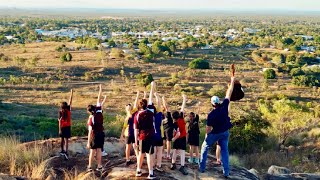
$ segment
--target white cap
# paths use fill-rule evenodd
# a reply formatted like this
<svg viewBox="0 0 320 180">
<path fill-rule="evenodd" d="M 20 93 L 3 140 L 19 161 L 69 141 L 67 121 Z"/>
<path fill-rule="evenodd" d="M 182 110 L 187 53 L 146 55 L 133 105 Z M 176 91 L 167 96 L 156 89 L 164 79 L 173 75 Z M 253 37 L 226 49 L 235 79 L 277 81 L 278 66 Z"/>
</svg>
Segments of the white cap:
<svg viewBox="0 0 320 180">
<path fill-rule="evenodd" d="M 212 96 L 211 101 L 212 104 L 215 105 L 213 104 L 218 104 L 220 102 L 219 97 L 215 96 Z"/>
</svg>

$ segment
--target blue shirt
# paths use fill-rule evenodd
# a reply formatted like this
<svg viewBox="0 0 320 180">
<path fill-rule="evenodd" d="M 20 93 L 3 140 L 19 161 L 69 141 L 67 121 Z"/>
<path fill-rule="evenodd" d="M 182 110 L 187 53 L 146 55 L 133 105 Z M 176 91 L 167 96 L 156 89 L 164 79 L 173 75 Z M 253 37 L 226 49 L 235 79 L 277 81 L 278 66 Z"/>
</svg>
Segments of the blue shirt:
<svg viewBox="0 0 320 180">
<path fill-rule="evenodd" d="M 157 112 L 159 113 L 155 114 L 155 120 L 154 124 L 155 128 L 155 138 L 158 140 L 162 139 L 161 130 L 162 116 L 162 112 Z"/>
<path fill-rule="evenodd" d="M 207 126 L 209 126 L 213 127 L 212 131 L 209 133 L 216 134 L 222 133 L 230 129 L 232 126 L 229 115 L 228 108 L 230 102 L 228 99 L 224 99 L 223 103 L 209 113 L 207 119 Z"/>
</svg>

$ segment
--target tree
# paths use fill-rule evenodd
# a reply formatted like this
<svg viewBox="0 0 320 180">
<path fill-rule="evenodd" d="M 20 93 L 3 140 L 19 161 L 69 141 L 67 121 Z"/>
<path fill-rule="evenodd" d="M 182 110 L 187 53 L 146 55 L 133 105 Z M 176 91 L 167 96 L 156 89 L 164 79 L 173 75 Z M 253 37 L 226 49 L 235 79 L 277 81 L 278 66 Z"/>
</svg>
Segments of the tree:
<svg viewBox="0 0 320 180">
<path fill-rule="evenodd" d="M 71 53 L 67 52 L 66 52 L 62 54 L 61 54 L 60 58 L 61 62 L 70 62 L 72 60 L 72 56 Z"/>
<path fill-rule="evenodd" d="M 286 64 L 294 64 L 296 61 L 296 56 L 293 54 L 291 54 L 287 56 L 286 59 Z"/>
<path fill-rule="evenodd" d="M 160 56 L 161 53 L 163 48 L 160 41 L 155 41 L 152 45 L 152 51 L 155 56 Z"/>
<path fill-rule="evenodd" d="M 304 75 L 304 73 L 300 67 L 299 68 L 295 68 L 291 69 L 290 74 L 292 76 L 297 76 Z"/>
<path fill-rule="evenodd" d="M 116 45 L 115 41 L 111 39 L 108 43 L 109 47 L 116 47 Z"/>
<path fill-rule="evenodd" d="M 124 52 L 120 49 L 116 48 L 112 48 L 110 53 L 110 57 L 113 58 L 121 58 L 125 57 L 124 54 Z"/>
<path fill-rule="evenodd" d="M 271 69 L 268 69 L 264 71 L 264 78 L 267 79 L 275 79 L 276 78 L 276 74 L 275 70 Z"/>
<path fill-rule="evenodd" d="M 283 44 L 286 45 L 290 45 L 294 43 L 294 40 L 291 38 L 284 38 L 282 41 Z"/>
<path fill-rule="evenodd" d="M 146 87 L 147 86 L 154 80 L 152 74 L 145 73 L 141 73 L 137 75 L 136 76 L 137 80 L 138 78 L 138 83 L 142 86 Z"/>
<path fill-rule="evenodd" d="M 305 131 L 307 129 L 314 126 L 316 122 L 314 118 L 312 113 L 306 108 L 300 105 L 293 101 L 286 99 L 282 99 L 280 100 L 276 100 L 270 103 L 265 102 L 261 101 L 259 103 L 259 110 L 262 114 L 264 118 L 265 118 L 270 122 L 271 126 L 267 131 L 278 138 L 279 144 L 283 144 L 286 142 L 287 138 L 294 134 Z"/>
<path fill-rule="evenodd" d="M 188 66 L 190 67 L 188 68 L 195 69 L 208 69 L 210 68 L 209 63 L 209 62 L 203 59 L 199 58 L 195 59 L 190 62 L 189 62 Z"/>
</svg>

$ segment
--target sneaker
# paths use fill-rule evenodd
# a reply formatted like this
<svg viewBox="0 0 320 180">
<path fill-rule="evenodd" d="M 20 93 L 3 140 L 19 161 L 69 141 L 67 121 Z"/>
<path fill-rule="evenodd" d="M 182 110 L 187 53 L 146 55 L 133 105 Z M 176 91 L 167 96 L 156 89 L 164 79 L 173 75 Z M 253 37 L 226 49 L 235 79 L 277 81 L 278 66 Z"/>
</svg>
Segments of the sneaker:
<svg viewBox="0 0 320 180">
<path fill-rule="evenodd" d="M 127 160 L 129 161 L 126 161 L 126 166 L 128 166 L 132 164 L 134 164 L 131 160 Z"/>
<path fill-rule="evenodd" d="M 104 151 L 102 151 L 102 157 L 104 157 L 108 155 L 109 154 Z"/>
<path fill-rule="evenodd" d="M 201 173 L 205 173 L 205 170 L 198 169 L 199 172 Z"/>
<path fill-rule="evenodd" d="M 194 162 L 193 159 L 194 158 L 190 158 L 189 157 L 188 162 L 192 164 Z"/>
<path fill-rule="evenodd" d="M 171 170 L 175 170 L 176 168 L 176 164 L 172 163 L 174 164 L 171 164 L 170 168 Z"/>
<path fill-rule="evenodd" d="M 92 172 L 94 170 L 90 167 L 87 167 L 86 172 Z"/>
<path fill-rule="evenodd" d="M 161 168 L 163 167 L 159 167 L 157 166 L 156 165 L 155 170 L 159 172 L 163 172 L 165 171 Z"/>
<path fill-rule="evenodd" d="M 199 159 L 198 158 L 194 158 L 194 159 L 193 163 L 198 164 L 199 164 Z"/>
<path fill-rule="evenodd" d="M 148 174 L 150 175 L 146 178 L 149 179 L 155 179 L 157 177 L 153 174 Z"/>
<path fill-rule="evenodd" d="M 99 167 L 95 170 L 98 171 L 102 172 L 104 170 L 102 166 L 100 167 Z"/>
<path fill-rule="evenodd" d="M 68 155 L 67 153 L 64 153 L 64 158 L 67 160 L 69 160 Z"/>
<path fill-rule="evenodd" d="M 136 177 L 141 177 L 142 176 L 142 172 L 141 171 L 137 171 L 136 173 Z"/>
<path fill-rule="evenodd" d="M 183 175 L 188 175 L 188 173 L 184 166 L 181 166 L 179 170 Z"/>
<path fill-rule="evenodd" d="M 61 151 L 59 152 L 60 156 L 64 156 L 65 154 L 65 152 L 63 151 Z"/>
</svg>

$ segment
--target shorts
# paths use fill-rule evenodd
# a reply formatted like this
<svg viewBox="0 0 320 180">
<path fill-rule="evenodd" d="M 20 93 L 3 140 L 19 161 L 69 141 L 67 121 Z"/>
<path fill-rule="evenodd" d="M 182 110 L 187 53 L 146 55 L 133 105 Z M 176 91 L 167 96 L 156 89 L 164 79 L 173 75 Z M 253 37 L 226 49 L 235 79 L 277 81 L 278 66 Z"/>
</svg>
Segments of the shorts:
<svg viewBox="0 0 320 180">
<path fill-rule="evenodd" d="M 93 138 L 90 145 L 90 149 L 98 149 L 98 148 L 102 149 L 104 145 L 104 140 L 105 136 L 104 132 L 99 132 L 101 133 L 94 134 Z"/>
<path fill-rule="evenodd" d="M 163 139 L 161 138 L 159 139 L 154 139 L 154 146 L 159 147 L 163 146 Z"/>
<path fill-rule="evenodd" d="M 71 127 L 69 126 L 67 127 L 63 127 L 61 128 L 61 132 L 60 137 L 63 138 L 70 138 L 71 136 Z"/>
<path fill-rule="evenodd" d="M 139 151 L 141 151 L 141 153 L 153 154 L 154 152 L 154 146 L 153 142 L 154 140 L 153 138 L 149 138 L 144 140 L 139 140 Z"/>
<path fill-rule="evenodd" d="M 125 139 L 126 144 L 134 144 L 135 142 L 135 137 L 133 136 L 126 136 Z"/>
<path fill-rule="evenodd" d="M 164 139 L 168 141 L 172 141 L 173 135 L 173 129 L 171 128 L 167 129 L 166 128 L 164 135 Z"/>
<path fill-rule="evenodd" d="M 199 134 L 189 134 L 188 140 L 188 144 L 194 146 L 199 146 Z"/>
<path fill-rule="evenodd" d="M 173 143 L 173 149 L 182 150 L 186 150 L 186 137 L 184 137 L 176 139 Z"/>
</svg>

